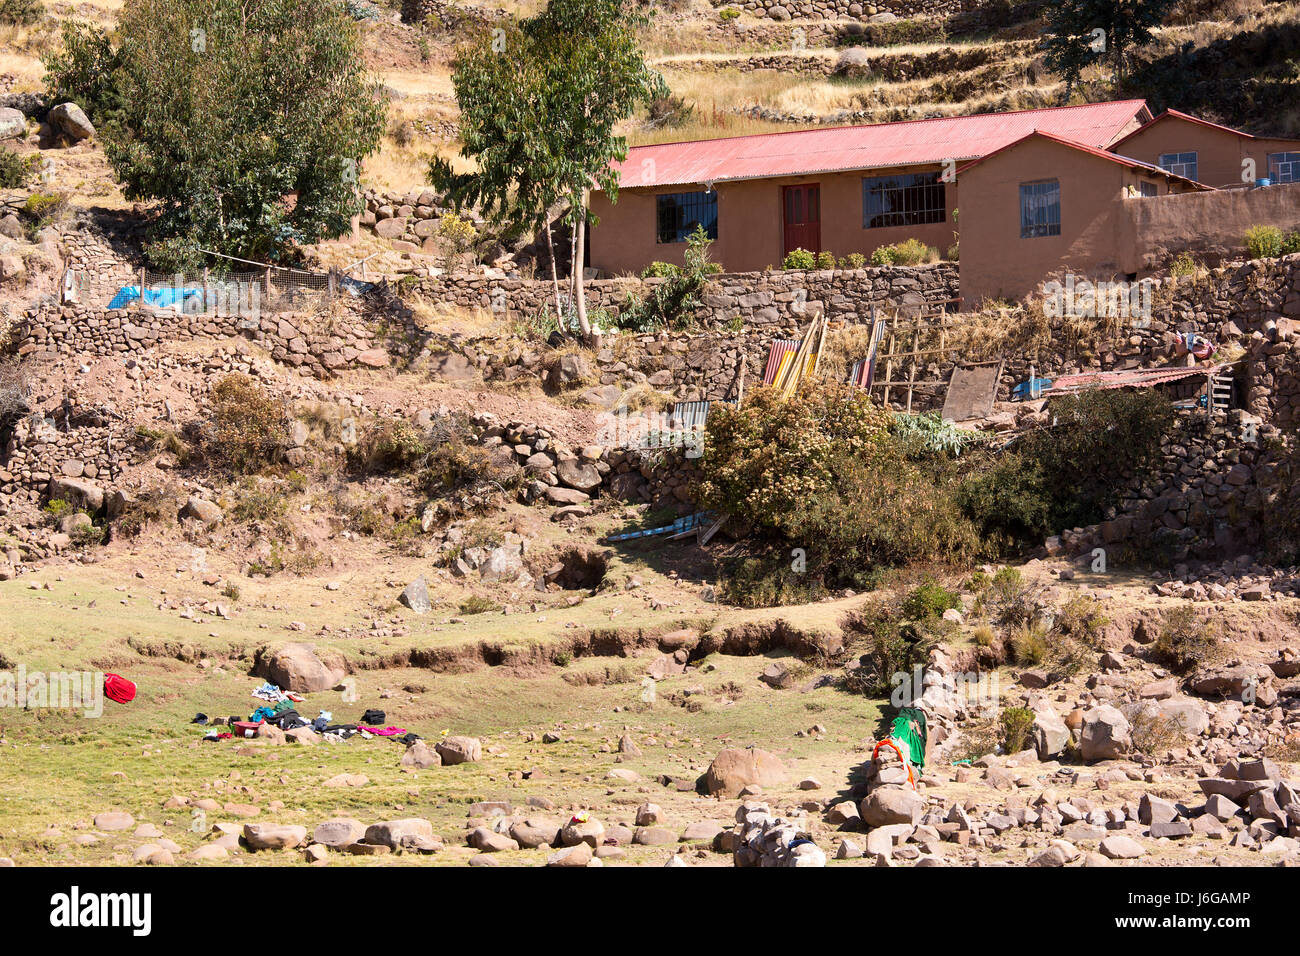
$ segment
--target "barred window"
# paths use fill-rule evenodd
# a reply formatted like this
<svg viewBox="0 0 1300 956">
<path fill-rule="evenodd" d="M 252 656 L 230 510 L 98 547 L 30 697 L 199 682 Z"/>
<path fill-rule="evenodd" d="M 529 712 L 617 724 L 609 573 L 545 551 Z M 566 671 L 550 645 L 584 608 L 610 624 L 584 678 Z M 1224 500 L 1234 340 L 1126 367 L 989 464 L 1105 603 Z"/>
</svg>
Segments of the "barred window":
<svg viewBox="0 0 1300 956">
<path fill-rule="evenodd" d="M 1270 178 L 1276 183 L 1283 183 L 1300 182 L 1300 152 L 1283 152 L 1269 155 L 1268 160 Z"/>
<path fill-rule="evenodd" d="M 945 188 L 937 173 L 920 173 L 878 177 L 863 178 L 863 228 L 874 228 L 918 225 L 944 222 L 946 218 Z"/>
<path fill-rule="evenodd" d="M 1020 184 L 1021 238 L 1043 237 L 1060 235 L 1061 228 L 1059 180 Z"/>
<path fill-rule="evenodd" d="M 685 242 L 688 237 L 698 226 L 702 226 L 710 239 L 716 240 L 718 236 L 717 191 L 701 191 L 686 193 L 661 194 L 657 196 L 657 243 L 672 243 Z"/>
<path fill-rule="evenodd" d="M 1160 154 L 1157 165 L 1169 172 L 1196 181 L 1198 177 L 1198 152 L 1187 152 Z"/>
<path fill-rule="evenodd" d="M 1158 195 L 1158 187 L 1156 183 L 1145 181 L 1139 182 L 1139 190 L 1141 198 L 1150 198 Z"/>
</svg>

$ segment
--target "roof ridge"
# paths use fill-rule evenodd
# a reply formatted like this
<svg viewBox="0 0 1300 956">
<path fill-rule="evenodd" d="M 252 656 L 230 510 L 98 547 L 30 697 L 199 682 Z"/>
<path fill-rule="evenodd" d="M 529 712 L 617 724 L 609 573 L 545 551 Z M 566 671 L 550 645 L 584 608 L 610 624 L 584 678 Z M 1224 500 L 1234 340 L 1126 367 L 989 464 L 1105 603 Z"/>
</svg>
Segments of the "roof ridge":
<svg viewBox="0 0 1300 956">
<path fill-rule="evenodd" d="M 935 122 L 968 120 L 985 117 L 1018 115 L 1036 113 L 1058 113 L 1073 110 L 1132 104 L 1148 105 L 1143 97 L 1121 100 L 1102 101 L 1054 107 L 1044 107 L 1015 110 L 992 111 L 985 113 L 975 113 L 892 121 L 880 123 L 853 123 L 836 126 L 817 126 L 801 129 L 761 133 L 744 134 L 701 140 L 680 140 L 629 147 L 629 151 L 699 143 L 717 143 L 737 140 L 782 137 L 801 133 L 855 129 L 876 129 L 889 126 L 916 125 Z"/>
</svg>

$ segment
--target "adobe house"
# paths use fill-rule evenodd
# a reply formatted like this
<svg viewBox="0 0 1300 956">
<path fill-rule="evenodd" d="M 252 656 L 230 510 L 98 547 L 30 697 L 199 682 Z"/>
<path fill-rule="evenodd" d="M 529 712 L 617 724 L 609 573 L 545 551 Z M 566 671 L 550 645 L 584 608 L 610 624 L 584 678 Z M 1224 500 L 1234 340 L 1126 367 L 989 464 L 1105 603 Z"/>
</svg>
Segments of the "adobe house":
<svg viewBox="0 0 1300 956">
<path fill-rule="evenodd" d="M 1174 110 L 1168 110 L 1110 146 L 1113 151 L 1158 166 L 1216 188 L 1242 187 L 1266 178 L 1277 184 L 1300 182 L 1300 140 L 1257 137 Z"/>
<path fill-rule="evenodd" d="M 1016 299 L 1037 288 L 1048 275 L 1065 269 L 1092 279 L 1135 280 L 1141 266 L 1141 237 L 1135 234 L 1128 205 L 1178 193 L 1214 190 L 1157 166 L 1039 130 L 959 169 L 957 177 L 961 232 L 960 280 L 963 309 L 975 308 L 986 298 Z"/>
<path fill-rule="evenodd" d="M 1075 106 L 636 147 L 618 168 L 621 185 L 616 203 L 597 190 L 589 203 L 600 223 L 590 228 L 589 264 L 609 274 L 638 273 L 654 260 L 682 263 L 687 236 L 700 224 L 714 240 L 713 255 L 730 272 L 778 267 L 794 248 L 832 252 L 837 258 L 913 238 L 946 252 L 959 233 L 962 309 L 977 308 L 984 298 L 1022 299 L 1055 272 L 1101 281 L 1132 281 L 1161 268 L 1177 253 L 1188 250 L 1211 261 L 1240 251 L 1247 227 L 1268 224 L 1290 231 L 1300 224 L 1300 141 L 1252 136 L 1171 110 L 1154 119 L 1142 99 Z M 1256 181 L 1242 180 L 1253 160 Z"/>
<path fill-rule="evenodd" d="M 1103 149 L 1149 122 L 1152 116 L 1142 99 L 1074 106 L 790 132 L 635 147 L 618 167 L 620 187 L 616 204 L 600 191 L 592 192 L 590 210 L 600 221 L 590 229 L 588 265 L 612 275 L 638 273 L 655 260 L 682 264 L 686 237 L 700 223 L 715 241 L 710 253 L 729 271 L 748 271 L 780 266 L 787 252 L 797 248 L 843 256 L 914 238 L 945 252 L 953 242 L 956 229 L 966 232 L 971 220 L 964 208 L 956 224 L 952 212 L 958 205 L 952 177 L 961 165 L 992 153 L 1039 130 L 1094 149 Z"/>
</svg>

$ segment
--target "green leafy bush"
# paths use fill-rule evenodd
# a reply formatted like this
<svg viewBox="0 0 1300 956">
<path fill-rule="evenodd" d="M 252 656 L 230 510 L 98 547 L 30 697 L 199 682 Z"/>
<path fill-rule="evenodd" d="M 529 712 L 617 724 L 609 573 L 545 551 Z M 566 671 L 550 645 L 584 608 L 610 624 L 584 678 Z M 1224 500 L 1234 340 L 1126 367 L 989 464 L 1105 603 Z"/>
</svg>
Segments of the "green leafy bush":
<svg viewBox="0 0 1300 956">
<path fill-rule="evenodd" d="M 27 185 L 32 178 L 36 165 L 37 159 L 35 155 L 25 158 L 21 157 L 17 152 L 4 147 L 0 147 L 0 188 L 7 189 L 18 189 Z"/>
<path fill-rule="evenodd" d="M 638 332 L 653 331 L 665 328 L 685 328 L 694 323 L 694 313 L 702 304 L 702 295 L 709 277 L 721 271 L 721 266 L 709 259 L 709 248 L 712 242 L 702 227 L 698 227 L 687 239 L 683 267 L 679 268 L 667 263 L 654 263 L 651 268 L 657 267 L 665 281 L 655 285 L 648 297 L 629 296 L 619 314 L 610 320 L 616 327 Z"/>
<path fill-rule="evenodd" d="M 912 590 L 902 602 L 902 610 L 905 616 L 914 620 L 926 620 L 939 617 L 948 609 L 961 609 L 960 596 L 931 580 Z"/>
<path fill-rule="evenodd" d="M 1174 259 L 1170 266 L 1170 275 L 1176 277 L 1185 277 L 1195 275 L 1198 271 L 1198 264 L 1192 255 L 1187 252 L 1183 252 Z"/>
<path fill-rule="evenodd" d="M 20 26 L 30 26 L 39 21 L 45 12 L 43 4 L 38 0 L 0 0 L 0 24 Z"/>
<path fill-rule="evenodd" d="M 354 448 L 349 451 L 349 458 L 354 467 L 370 472 L 388 473 L 409 469 L 422 463 L 429 454 L 429 448 L 423 436 L 406 419 L 392 418 L 373 422 L 365 430 Z"/>
<path fill-rule="evenodd" d="M 935 478 L 906 459 L 889 432 L 890 414 L 879 409 L 859 389 L 821 382 L 786 401 L 773 389 L 757 389 L 740 410 L 722 406 L 710 418 L 695 494 L 700 507 L 739 516 L 776 550 L 802 549 L 808 577 L 832 583 L 849 582 L 877 567 L 923 560 L 963 560 L 979 547 L 973 526 L 960 514 L 951 494 L 937 488 Z"/>
<path fill-rule="evenodd" d="M 976 525 L 982 537 L 994 553 L 1003 553 L 1018 545 L 1041 541 L 1052 532 L 1052 506 L 1043 466 L 1036 458 L 1013 452 L 1005 452 L 1000 455 L 990 455 L 979 459 L 958 490 L 958 502 L 963 511 Z"/>
<path fill-rule="evenodd" d="M 874 265 L 913 265 L 937 261 L 939 257 L 938 250 L 914 238 L 910 238 L 899 243 L 878 247 L 872 252 L 871 260 Z"/>
<path fill-rule="evenodd" d="M 840 263 L 840 268 L 855 270 L 863 268 L 867 262 L 866 257 L 861 253 L 855 252 L 849 254 L 842 259 Z"/>
<path fill-rule="evenodd" d="M 834 269 L 836 263 L 835 256 L 828 250 L 817 253 L 815 260 L 817 269 L 824 270 Z"/>
<path fill-rule="evenodd" d="M 790 270 L 810 270 L 816 266 L 816 257 L 813 252 L 801 248 L 797 248 L 787 253 L 783 259 L 782 268 Z"/>
<path fill-rule="evenodd" d="M 1005 753 L 1012 754 L 1022 751 L 1028 746 L 1035 718 L 1034 711 L 1025 707 L 1010 707 L 1002 710 L 1000 717 L 1001 743 Z"/>
<path fill-rule="evenodd" d="M 1123 390 L 1103 390 L 1097 389 L 1053 399 L 1047 407 L 1055 422 L 1054 427 L 1031 433 L 1024 443 L 1026 453 L 1036 460 L 1043 470 L 1046 490 L 1051 500 L 1051 518 L 1054 529 L 1082 526 L 1101 520 L 1105 507 L 1112 503 L 1125 477 L 1152 463 L 1159 455 L 1162 443 L 1177 415 L 1167 397 L 1155 389 Z"/>
<path fill-rule="evenodd" d="M 1257 225 L 1249 228 L 1245 235 L 1245 244 L 1251 259 L 1274 258 L 1282 254 L 1284 238 L 1283 233 L 1277 227 L 1269 225 Z"/>
</svg>

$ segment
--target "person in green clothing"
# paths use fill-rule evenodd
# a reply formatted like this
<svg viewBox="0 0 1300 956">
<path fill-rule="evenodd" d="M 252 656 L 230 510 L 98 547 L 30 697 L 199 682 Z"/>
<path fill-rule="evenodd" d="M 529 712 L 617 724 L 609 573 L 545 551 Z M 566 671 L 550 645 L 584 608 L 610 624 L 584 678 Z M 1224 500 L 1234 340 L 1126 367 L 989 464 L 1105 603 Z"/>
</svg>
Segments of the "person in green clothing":
<svg viewBox="0 0 1300 956">
<path fill-rule="evenodd" d="M 896 741 L 905 752 L 908 761 L 919 770 L 924 769 L 927 737 L 927 729 L 926 716 L 922 710 L 910 707 L 901 709 L 893 723 L 891 738 Z"/>
</svg>

